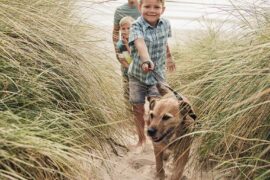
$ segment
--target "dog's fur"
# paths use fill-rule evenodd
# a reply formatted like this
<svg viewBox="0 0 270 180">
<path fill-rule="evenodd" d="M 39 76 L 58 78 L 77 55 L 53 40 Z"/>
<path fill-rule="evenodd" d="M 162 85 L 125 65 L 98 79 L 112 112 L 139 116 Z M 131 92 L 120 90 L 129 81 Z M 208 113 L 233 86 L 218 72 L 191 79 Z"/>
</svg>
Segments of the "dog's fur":
<svg viewBox="0 0 270 180">
<path fill-rule="evenodd" d="M 188 136 L 182 137 L 184 135 L 190 130 L 196 117 L 193 110 L 188 102 L 181 99 L 180 100 L 172 93 L 167 93 L 170 91 L 161 92 L 165 94 L 162 98 L 156 99 L 151 99 L 149 103 L 149 110 L 145 120 L 147 125 L 147 134 L 151 139 L 153 143 L 154 150 L 156 162 L 157 177 L 162 180 L 165 179 L 165 172 L 163 166 L 163 161 L 166 155 L 167 155 L 165 151 L 169 149 L 173 152 L 174 156 L 174 168 L 172 173 L 171 180 L 181 180 L 185 165 L 188 161 L 190 148 L 192 141 L 192 137 Z"/>
</svg>

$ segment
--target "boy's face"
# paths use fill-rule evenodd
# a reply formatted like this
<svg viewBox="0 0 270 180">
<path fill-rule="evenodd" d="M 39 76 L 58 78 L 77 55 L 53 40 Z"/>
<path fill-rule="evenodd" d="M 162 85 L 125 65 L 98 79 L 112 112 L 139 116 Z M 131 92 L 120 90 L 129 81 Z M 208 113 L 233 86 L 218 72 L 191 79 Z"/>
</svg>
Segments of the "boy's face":
<svg viewBox="0 0 270 180">
<path fill-rule="evenodd" d="M 129 23 L 124 23 L 126 24 L 121 25 L 120 29 L 122 38 L 124 39 L 128 39 L 129 35 L 130 25 Z"/>
<path fill-rule="evenodd" d="M 140 3 L 139 8 L 141 13 L 143 17 L 150 25 L 155 26 L 158 21 L 160 17 L 163 13 L 165 9 L 165 8 L 160 1 L 161 0 L 142 0 L 142 3 Z"/>
<path fill-rule="evenodd" d="M 128 4 L 132 6 L 137 6 L 138 2 L 137 0 L 128 0 Z"/>
</svg>

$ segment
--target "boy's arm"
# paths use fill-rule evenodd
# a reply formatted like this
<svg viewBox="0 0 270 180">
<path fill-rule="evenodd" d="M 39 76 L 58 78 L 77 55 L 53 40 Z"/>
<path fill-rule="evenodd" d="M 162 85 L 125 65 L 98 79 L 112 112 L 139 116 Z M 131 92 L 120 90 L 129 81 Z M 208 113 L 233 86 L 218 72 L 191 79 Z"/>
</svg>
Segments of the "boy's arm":
<svg viewBox="0 0 270 180">
<path fill-rule="evenodd" d="M 117 42 L 116 45 L 114 46 L 116 46 L 115 50 L 117 55 L 115 56 L 117 56 L 117 60 L 126 68 L 130 67 L 129 66 L 128 62 L 127 61 L 124 56 L 120 50 L 117 45 Z"/>
<path fill-rule="evenodd" d="M 116 57 L 119 61 L 118 53 L 119 53 L 117 50 L 117 46 L 116 45 L 119 39 L 119 32 L 120 26 L 118 25 L 114 25 L 113 28 L 112 38 L 114 47 L 115 49 Z"/>
<path fill-rule="evenodd" d="M 151 60 L 149 55 L 147 47 L 144 40 L 145 39 L 139 38 L 134 41 L 135 45 L 136 48 L 140 57 L 141 62 L 141 66 L 144 72 L 148 72 L 154 69 L 154 64 Z"/>
<path fill-rule="evenodd" d="M 166 59 L 167 63 L 166 61 L 167 68 L 169 71 L 170 72 L 175 71 L 176 68 L 175 63 L 172 58 L 169 46 L 168 47 L 168 43 L 166 47 L 167 51 L 166 55 Z"/>
<path fill-rule="evenodd" d="M 131 52 L 130 48 L 128 44 L 128 40 L 124 38 L 122 38 L 122 40 L 129 54 L 131 53 Z"/>
</svg>

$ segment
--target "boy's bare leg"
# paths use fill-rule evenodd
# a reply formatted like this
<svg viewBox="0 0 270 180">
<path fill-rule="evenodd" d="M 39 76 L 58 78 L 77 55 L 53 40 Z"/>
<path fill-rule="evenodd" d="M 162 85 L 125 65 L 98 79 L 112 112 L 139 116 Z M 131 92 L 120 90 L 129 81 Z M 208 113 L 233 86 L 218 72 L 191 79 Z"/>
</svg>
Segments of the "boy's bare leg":
<svg viewBox="0 0 270 180">
<path fill-rule="evenodd" d="M 144 145 L 146 141 L 146 137 L 144 131 L 145 122 L 144 121 L 144 105 L 142 104 L 138 104 L 140 105 L 133 105 L 134 120 L 135 124 L 138 137 L 138 142 L 136 146 L 138 147 L 143 146 L 144 146 Z"/>
</svg>

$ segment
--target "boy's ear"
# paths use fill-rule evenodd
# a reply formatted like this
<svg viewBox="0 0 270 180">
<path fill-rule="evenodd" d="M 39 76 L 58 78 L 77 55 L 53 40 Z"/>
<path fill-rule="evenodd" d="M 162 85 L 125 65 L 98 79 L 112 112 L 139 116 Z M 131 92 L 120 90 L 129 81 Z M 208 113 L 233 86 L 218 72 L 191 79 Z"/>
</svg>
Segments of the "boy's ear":
<svg viewBox="0 0 270 180">
<path fill-rule="evenodd" d="M 141 12 L 142 7 L 141 3 L 139 3 L 138 8 L 139 11 L 142 15 L 142 10 Z"/>
<path fill-rule="evenodd" d="M 167 7 L 163 7 L 162 10 L 162 14 L 163 14 L 166 8 Z"/>
</svg>

